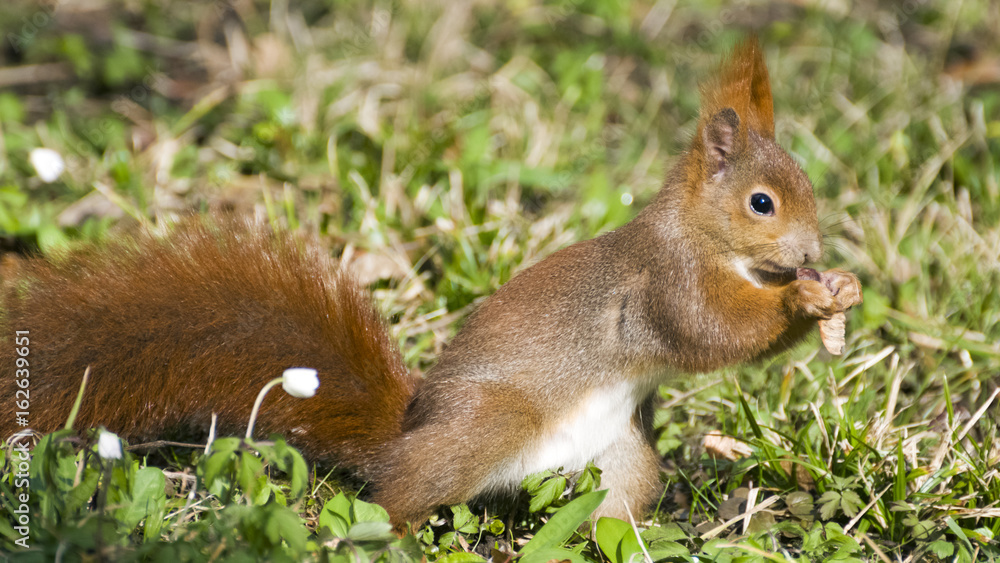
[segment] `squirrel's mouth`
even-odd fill
[[[756,265],[754,269],[759,277],[766,283],[772,283],[776,284],[789,283],[796,279],[796,267],[787,267],[772,261],[764,261]]]

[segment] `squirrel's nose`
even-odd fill
[[[818,238],[805,246],[803,250],[803,263],[808,263],[818,261],[822,256],[823,252],[822,239]]]

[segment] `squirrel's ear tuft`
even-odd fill
[[[743,140],[750,129],[767,138],[774,138],[773,103],[768,72],[761,47],[756,36],[751,35],[736,45],[731,55],[724,60],[715,78],[701,86],[702,95],[701,126],[704,127],[722,111],[728,107],[735,111],[742,126],[739,135]]]
[[[733,108],[725,108],[715,114],[703,128],[702,133],[702,141],[705,149],[704,158],[708,171],[709,177],[714,177],[725,170],[727,159],[736,150],[740,125],[739,117]]]

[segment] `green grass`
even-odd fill
[[[665,491],[655,515],[636,515],[651,557],[673,561],[992,561],[1000,559],[996,388],[1000,379],[1000,119],[1000,15],[988,0],[888,3],[750,4],[569,1],[422,5],[356,2],[240,3],[234,11],[219,3],[99,1],[53,13],[34,2],[15,0],[0,13],[0,242],[6,250],[40,249],[101,239],[179,214],[229,207],[311,233],[369,280],[411,367],[428,368],[473,306],[519,271],[561,247],[622,225],[655,194],[674,158],[686,147],[697,121],[698,80],[709,75],[726,49],[751,26],[759,31],[772,74],[778,138],[812,178],[828,246],[823,266],[848,268],[863,279],[865,304],[849,315],[847,352],[839,359],[818,350],[818,338],[763,366],[745,366],[665,385],[657,418]],[[298,478],[279,443],[261,457],[293,473],[257,478],[256,456],[236,447],[213,459],[179,447],[102,468],[88,447],[50,439],[36,452],[50,470],[34,482],[36,551],[18,551],[15,532],[0,520],[5,552],[37,561],[87,548],[117,559],[302,558],[435,557],[527,551],[524,556],[624,560],[639,547],[629,528],[604,521],[593,541],[574,533],[591,481],[552,476],[527,483],[533,494],[510,513],[455,508],[403,541],[388,539],[379,510],[341,495],[337,481],[315,474],[299,499],[291,491]],[[753,455],[732,461],[707,456],[702,438],[713,429],[745,441]],[[42,183],[27,159],[41,145],[61,152],[68,167],[56,183]],[[10,494],[16,474],[5,464],[0,489]],[[139,498],[148,499],[149,512],[121,508]],[[167,470],[168,494],[157,493],[159,468]]]

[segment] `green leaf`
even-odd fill
[[[74,512],[90,502],[96,492],[101,473],[101,467],[98,465],[87,468],[84,473],[80,483],[70,491],[66,497],[65,502],[66,511],[70,513]]]
[[[479,518],[471,513],[467,505],[463,504],[456,506],[451,507],[453,514],[453,527],[459,532],[467,534],[477,533],[479,530]]]
[[[202,471],[203,481],[206,488],[211,488],[214,482],[225,477],[227,482],[230,475],[223,475],[232,471],[233,465],[235,461],[234,454],[240,446],[240,440],[236,438],[224,438],[213,441],[210,455],[201,459],[200,464]]]
[[[821,504],[820,509],[820,517],[824,520],[829,520],[835,516],[840,506],[841,495],[834,491],[828,491],[822,495],[818,501]]]
[[[699,556],[702,554],[708,556],[713,563],[729,563],[735,560],[729,547],[729,542],[718,539],[713,539],[703,545]],[[742,559],[735,559],[741,561],[755,561],[752,559]]]
[[[742,409],[755,437],[759,440],[763,440],[764,438],[763,434],[746,400],[738,382],[736,383],[736,395],[739,400]]]
[[[460,552],[448,554],[436,560],[439,563],[477,563],[486,561],[482,557],[474,553]]]
[[[31,462],[30,473],[32,480],[40,479],[44,486],[54,488],[58,491],[70,490],[77,471],[76,456],[71,445],[64,439],[74,435],[73,430],[64,429],[42,437],[34,450]]]
[[[669,558],[686,558],[690,556],[690,551],[679,541],[690,541],[690,536],[682,528],[675,523],[671,523],[661,526],[657,526],[643,531],[640,535],[641,539],[646,542],[648,552],[654,561],[658,561]]]
[[[309,472],[308,467],[301,453],[291,447],[288,454],[291,458],[291,469],[286,471],[290,479],[290,493],[293,498],[299,498],[303,496],[308,489],[309,477]]]
[[[120,43],[115,43],[115,47],[104,59],[103,71],[105,80],[113,87],[120,86],[131,80],[139,80],[145,71],[145,66],[141,54],[137,51]]]
[[[12,542],[22,537],[21,534],[15,531],[10,521],[7,520],[7,518],[0,518],[0,536],[4,537]]]
[[[915,538],[924,540],[929,539],[930,534],[937,528],[933,522],[926,520],[919,520],[912,528],[912,532]]]
[[[842,560],[862,549],[859,543],[852,537],[845,534],[843,528],[838,524],[834,522],[830,522],[825,525],[824,530],[827,536],[827,540],[823,546],[833,547],[837,550],[830,559]]]
[[[360,521],[351,526],[345,537],[357,541],[390,540],[395,538],[392,532],[392,527],[389,522],[371,521]]]
[[[289,476],[290,484],[290,493],[293,498],[298,498],[302,496],[307,488],[309,475],[308,468],[302,455],[298,451],[287,444],[283,437],[275,435],[270,438],[274,443],[273,449],[274,461],[278,468]]]
[[[580,554],[570,550],[562,548],[548,547],[531,552],[522,556],[518,559],[518,563],[548,563],[554,561],[569,561],[572,563],[588,563],[588,560]]]
[[[305,548],[309,533],[303,524],[299,515],[290,509],[274,504],[270,504],[271,509],[265,518],[264,530],[269,540],[278,546],[283,539],[294,551],[301,553]]]
[[[447,532],[443,534],[438,538],[437,545],[442,549],[446,550],[451,548],[455,543],[456,539],[458,536],[458,532]]]
[[[994,538],[994,534],[992,530],[983,526],[971,531],[977,536],[973,536],[978,540],[984,543],[988,543],[993,542]],[[967,535],[968,535],[969,530],[966,529]]]
[[[841,493],[841,508],[846,516],[852,518],[857,514],[864,504],[855,491],[851,490],[846,490]]]
[[[261,477],[264,481],[264,487],[269,493],[273,495],[275,502],[282,506],[288,506],[287,498],[282,487],[270,481],[266,475]]]
[[[654,561],[660,561],[669,558],[688,558],[690,555],[690,550],[681,543],[670,541],[662,541],[651,545],[648,548],[650,556]]]
[[[342,538],[346,537],[350,526],[348,521],[340,515],[328,511],[324,508],[321,512],[318,519],[318,526],[321,528],[325,527],[330,530],[331,534],[335,537]]]
[[[600,486],[602,471],[592,462],[588,462],[585,468],[581,473],[574,487],[574,493],[581,494],[591,492],[598,489]]]
[[[237,479],[242,489],[244,494],[251,498],[255,497],[258,487],[258,477],[263,473],[263,466],[261,461],[253,451],[247,450],[241,452],[238,456]]]
[[[324,505],[324,511],[330,510],[329,511],[340,516],[346,521],[353,522],[353,518],[351,510],[352,503],[342,491]]]
[[[964,532],[951,516],[945,517],[945,522],[948,527],[963,543],[970,553],[974,550],[971,543]]]
[[[689,539],[689,535],[679,526],[675,523],[669,523],[664,525],[650,528],[641,533],[641,538],[649,544],[659,541],[685,541]]]
[[[906,499],[906,483],[907,483],[905,467],[905,458],[902,446],[903,440],[897,441],[896,464],[896,473],[893,486],[893,500],[898,501],[902,501]]]
[[[625,534],[631,531],[628,523],[614,518],[603,517],[598,520],[596,525],[595,536],[595,540],[598,546],[608,559],[615,563],[622,563],[622,557],[621,545]]]
[[[499,536],[503,534],[505,530],[505,525],[501,520],[493,518],[487,526],[487,531],[491,534],[495,536]]]
[[[529,512],[537,512],[549,506],[565,492],[567,485],[567,478],[560,475],[556,475],[544,481],[537,487],[532,495],[529,507]]]
[[[267,476],[262,474],[256,479],[255,488],[256,492],[251,499],[252,505],[261,506],[267,504],[271,497],[271,484]]]
[[[576,529],[591,516],[607,495],[607,489],[583,495],[573,500],[555,512],[551,518],[521,550],[521,554],[526,555],[536,551],[557,546],[569,538]]]
[[[596,525],[595,539],[598,545],[607,558],[615,563],[624,563],[630,560],[634,554],[641,553],[640,545],[630,524],[616,518],[601,517]]]
[[[239,438],[233,437],[226,437],[224,438],[219,438],[213,441],[211,446],[210,455],[232,453],[238,450],[244,441]]]
[[[969,550],[963,545],[957,545],[957,553],[953,560],[957,563],[972,563],[973,561],[972,556]]]
[[[813,518],[814,502],[811,494],[801,491],[797,491],[788,494],[784,499],[786,505],[790,513],[798,518],[811,520]]]
[[[124,529],[131,532],[143,519],[147,519],[145,534],[147,538],[156,538],[161,527],[166,504],[165,488],[166,482],[162,470],[154,467],[144,467],[137,471],[132,482],[130,494],[130,501],[117,511],[116,518],[121,522]]]
[[[929,546],[932,552],[940,559],[950,558],[954,553],[955,549],[955,545],[951,542],[939,540],[931,543]]]
[[[942,388],[944,396],[944,403],[946,407],[948,427],[950,429],[955,429],[954,416],[954,408],[950,391],[947,374],[942,374]]]
[[[340,493],[325,503],[321,512],[318,518],[318,525],[321,527],[327,527],[335,537],[342,538],[346,537],[348,531],[351,523],[351,503],[343,493]]]
[[[552,471],[542,471],[540,472],[534,473],[527,476],[523,479],[521,484],[522,488],[530,494],[534,494],[544,480],[553,475]]]
[[[379,522],[386,523],[390,521],[387,511],[379,505],[365,502],[354,498],[351,504],[351,513],[353,522]]]

